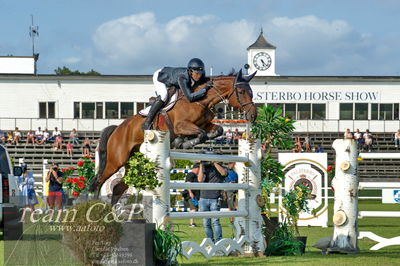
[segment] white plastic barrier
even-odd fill
[[[260,144],[259,140],[239,140],[239,152],[238,156],[226,155],[202,154],[170,152],[169,132],[165,131],[155,131],[147,130],[145,133],[145,140],[141,147],[141,152],[157,163],[160,168],[158,175],[158,179],[163,183],[160,187],[156,189],[153,195],[153,222],[160,224],[164,224],[170,219],[236,217],[235,222],[237,230],[235,239],[223,239],[214,244],[210,239],[204,239],[200,245],[191,241],[186,241],[182,243],[185,257],[190,258],[194,253],[199,252],[206,257],[214,256],[218,251],[228,255],[231,251],[236,250],[243,253],[263,252],[265,248],[262,230],[262,223],[261,210],[257,203],[257,198],[261,197],[260,184],[261,171],[260,167],[261,153]],[[170,189],[182,189],[185,188],[208,190],[232,190],[239,189],[238,198],[238,210],[229,212],[196,212],[194,213],[170,212]],[[236,166],[239,178],[239,184],[233,184],[225,183],[221,184],[203,183],[183,183],[170,181],[171,159],[182,159],[198,161],[238,162]],[[245,245],[245,251],[241,250],[244,243]]]

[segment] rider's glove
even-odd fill
[[[213,87],[213,83],[212,80],[209,80],[206,85],[205,88],[207,90]]]

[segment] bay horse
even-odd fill
[[[201,100],[191,103],[181,94],[176,102],[174,107],[167,112],[167,118],[170,122],[170,127],[165,125],[157,128],[159,130],[170,130],[171,142],[171,147],[187,149],[204,142],[208,139],[212,139],[223,134],[223,128],[210,122],[215,118],[215,106],[217,103],[224,102],[244,113],[247,120],[251,122],[255,121],[257,114],[257,110],[252,100],[253,96],[249,81],[254,77],[255,73],[246,77],[242,76],[241,70],[235,75],[221,76],[212,78],[212,86]],[[144,140],[144,132],[141,127],[145,119],[142,115],[137,114],[125,120],[118,126],[110,126],[104,129],[101,134],[99,146],[99,169],[90,187],[90,192],[95,192],[98,198],[101,187],[105,182],[109,178],[123,166],[126,166],[127,161],[133,153],[139,151],[140,146]],[[113,205],[117,202],[128,186],[121,181],[113,187],[112,202]],[[198,86],[195,91],[203,87],[211,78],[206,78],[205,83]]]

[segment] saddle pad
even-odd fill
[[[170,110],[175,104],[178,96],[178,92],[177,90],[170,98],[168,102],[163,108],[162,110],[166,112]],[[150,105],[145,108],[139,111],[139,114],[145,117],[147,116],[149,111],[151,107],[151,105]]]

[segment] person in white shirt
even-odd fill
[[[18,145],[20,140],[21,140],[22,137],[21,132],[20,132],[18,127],[16,127],[14,132],[14,136],[13,141],[16,145]]]
[[[229,128],[225,135],[226,143],[227,144],[233,144],[233,134]]]
[[[358,128],[354,134],[354,139],[356,140],[358,148],[358,150],[363,150],[363,146],[364,142],[363,135],[359,130]]]
[[[35,140],[36,144],[43,144],[43,130],[42,132],[41,127],[38,127],[38,129],[35,133]]]
[[[55,127],[54,131],[52,133],[52,137],[49,138],[48,141],[55,141],[55,140],[57,136],[61,136],[61,132],[59,131],[57,127]]]
[[[394,136],[395,142],[395,146],[397,149],[400,145],[400,129],[398,129]]]
[[[372,132],[371,134],[367,128],[366,130],[363,137],[364,137],[365,149],[369,152],[371,152],[372,148],[373,138]]]

